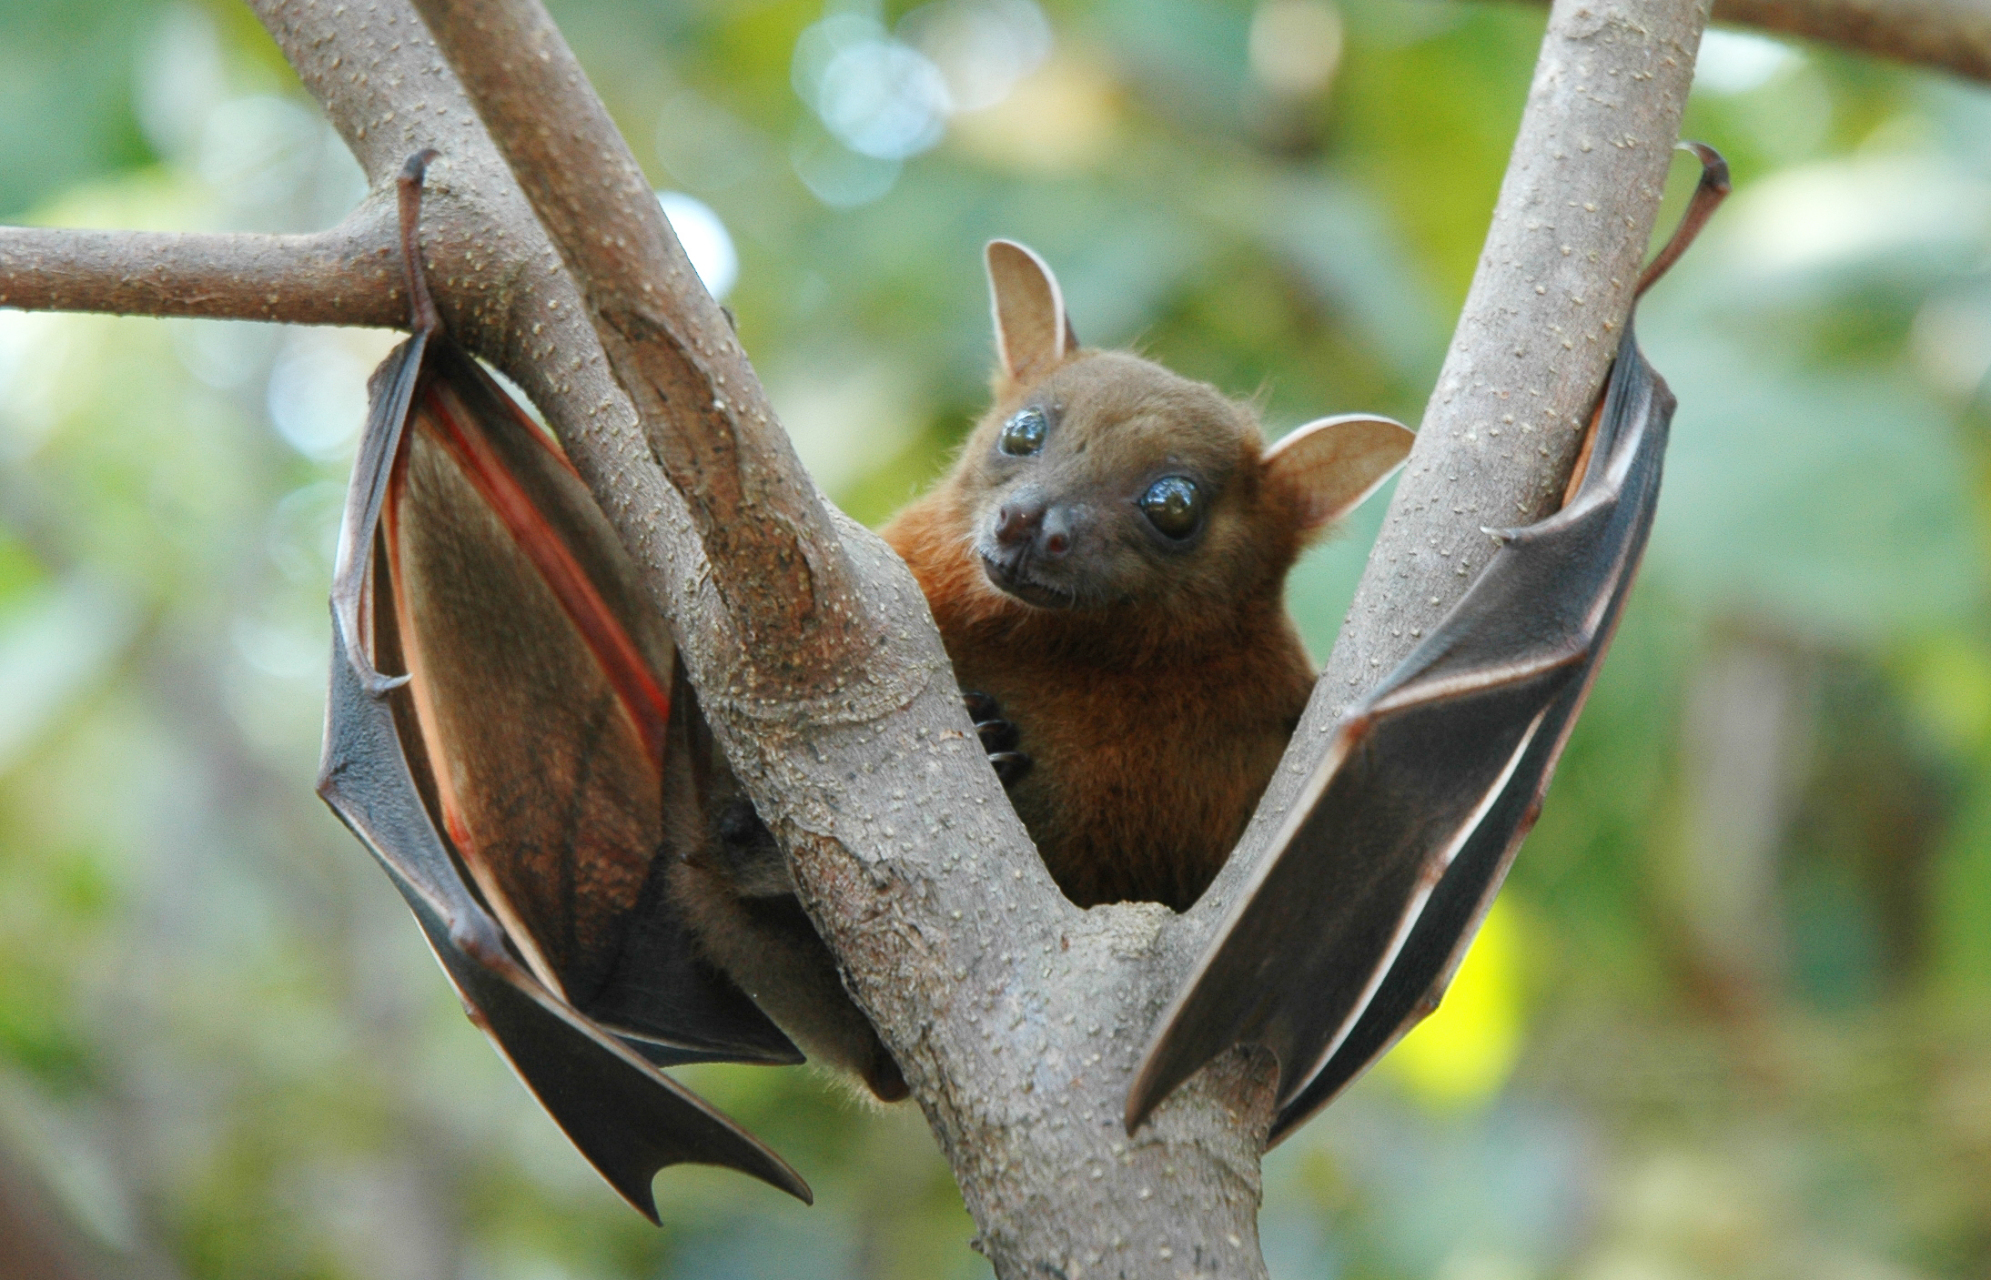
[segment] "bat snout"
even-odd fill
[[[1072,548],[1074,519],[1068,506],[1049,504],[1040,494],[1024,493],[1013,497],[999,506],[992,519],[991,533],[997,546],[1006,552],[1026,555],[1049,561],[1059,560],[1068,555]]]

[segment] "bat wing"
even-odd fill
[[[779,1157],[655,1067],[694,1060],[797,1062],[802,1056],[733,983],[700,961],[665,889],[667,864],[703,835],[695,760],[687,749],[688,700],[666,630],[642,604],[632,566],[566,460],[476,363],[440,335],[419,332],[383,364],[348,498],[334,589],[334,654],[321,794],[372,851],[402,892],[468,1009],[577,1145],[621,1194],[655,1220],[649,1180],[662,1165],[686,1161],[732,1166],[808,1200],[808,1187]]]
[[[1280,1063],[1274,1141],[1313,1114],[1435,1006],[1527,830],[1623,605],[1651,524],[1674,399],[1639,352],[1628,325],[1600,409],[1590,465],[1569,504],[1540,523],[1509,531],[1479,579],[1428,638],[1347,715],[1264,860],[1223,922],[1197,970],[1163,1016],[1130,1092],[1125,1121],[1130,1132],[1181,1082],[1233,1044],[1269,1047]]]

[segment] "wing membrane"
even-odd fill
[[[1162,1019],[1131,1091],[1126,1118],[1130,1132],[1178,1084],[1232,1044],[1257,1043],[1272,1049],[1281,1067],[1273,1135],[1282,1136],[1324,1104],[1436,1003],[1529,825],[1620,612],[1650,526],[1673,399],[1639,352],[1628,327],[1600,409],[1593,462],[1574,498],[1560,513],[1507,534],[1480,578],[1428,638],[1348,715],[1266,859],[1219,928],[1198,969]]]
[[[1437,1005],[1525,837],[1624,607],[1653,519],[1675,398],[1639,351],[1629,319],[1563,509],[1534,525],[1504,533],[1502,547],[1446,618],[1373,692],[1347,714],[1265,858],[1224,918],[1194,973],[1162,1016],[1129,1093],[1124,1122],[1130,1134],[1172,1090],[1217,1055],[1240,1043],[1266,1045],[1279,1061],[1277,1104],[1268,1139],[1275,1143],[1334,1097]],[[1687,142],[1702,164],[1702,177],[1673,236],[1640,277],[1633,304],[1685,249],[1730,189],[1727,165],[1713,147]]]
[[[1533,822],[1569,733],[1598,670],[1630,586],[1651,525],[1671,405],[1670,395],[1633,344],[1619,354],[1634,361],[1620,387],[1625,399],[1616,423],[1647,435],[1612,455],[1628,468],[1611,509],[1624,524],[1606,530],[1605,537],[1623,550],[1621,561],[1606,572],[1612,589],[1590,631],[1594,635],[1580,670],[1543,712],[1539,728],[1483,818],[1476,824],[1414,920],[1383,981],[1315,1075],[1278,1112],[1270,1137],[1275,1143],[1332,1100],[1439,1003]],[[1607,401],[1605,421],[1612,421]]]
[[[683,778],[697,763],[670,753],[672,656],[667,633],[640,608],[633,570],[565,461],[476,364],[440,336],[419,333],[383,364],[349,499],[334,595],[335,637],[321,793],[389,871],[471,1014],[573,1140],[618,1191],[654,1220],[649,1180],[662,1165],[684,1161],[729,1165],[808,1200],[808,1187],[779,1157],[652,1065],[697,1060],[800,1061],[792,1045],[729,980],[700,962],[663,888],[668,860],[701,827],[697,814],[665,813],[665,796],[696,798]]]

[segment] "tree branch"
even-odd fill
[[[732,623],[747,643],[748,677],[767,695],[820,692],[839,684],[867,645],[868,626],[850,579],[849,565],[817,490],[794,452],[724,315],[699,282],[639,167],[556,27],[536,0],[415,0],[417,6],[581,289],[618,382],[633,401],[651,449],[688,506]]]
[[[1153,905],[1076,910],[1058,893],[980,755],[933,626],[909,574],[875,539],[821,506],[769,413],[750,368],[681,258],[634,163],[537,5],[430,0],[450,63],[469,69],[485,117],[534,196],[530,207],[438,49],[402,0],[340,6],[307,0],[251,0],[378,189],[414,149],[436,146],[422,247],[451,333],[510,373],[544,411],[670,616],[714,727],[755,800],[790,850],[804,899],[906,1074],[956,1172],[998,1274],[1263,1275],[1254,1229],[1272,1074],[1263,1055],[1231,1054],[1186,1086],[1130,1141],[1119,1129],[1124,1093],[1154,1019],[1200,948],[1220,892],[1182,921]],[[1564,0],[1555,12],[1483,267],[1351,622],[1289,758],[1224,883],[1254,855],[1339,701],[1401,656],[1486,559],[1478,525],[1529,519],[1567,470],[1577,420],[1596,393],[1653,215],[1703,16],[1692,0]],[[532,211],[538,207],[561,245],[557,254]],[[744,576],[768,570],[779,592]]]
[[[1837,45],[1854,51],[1943,70],[1982,81],[1991,81],[1991,5],[1982,0],[1716,0],[1713,17],[1718,22],[1751,26]]]
[[[1984,0],[1715,0],[1712,18],[1717,23],[1745,26],[1814,40],[1860,53],[1942,70],[1981,81],[1991,81],[1991,4]]]
[[[0,306],[27,309],[395,327],[405,326],[408,309],[394,236],[391,208],[371,199],[333,229],[309,235],[206,234],[0,227]]]
[[[1551,13],[1529,99],[1474,280],[1395,497],[1322,682],[1336,703],[1351,701],[1404,657],[1465,591],[1499,544],[1481,529],[1529,523],[1555,510],[1625,322],[1673,157],[1706,11],[1705,0],[1558,0]]]
[[[1555,510],[1628,313],[1678,135],[1706,13],[1706,0],[1557,0],[1551,12],[1528,101],[1474,281],[1389,511],[1311,704],[1236,854],[1191,915],[1195,937],[1214,927],[1323,752],[1341,711],[1401,661],[1468,588],[1498,544],[1481,529],[1527,524]]]

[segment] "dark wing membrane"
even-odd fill
[[[1581,676],[1555,701],[1510,780],[1443,876],[1373,998],[1319,1073],[1274,1118],[1269,1141],[1277,1143],[1340,1093],[1439,1003],[1536,816],[1559,755],[1596,674],[1633,579],[1656,509],[1656,493],[1673,404],[1670,393],[1634,343],[1625,343],[1619,354],[1623,377],[1613,376],[1594,456],[1610,458],[1605,434],[1638,436],[1619,445],[1614,454],[1627,465],[1622,483],[1615,485],[1617,510],[1629,512],[1636,525],[1624,533],[1625,557],[1597,639]]]
[[[698,960],[666,889],[669,865],[704,833],[695,789],[675,788],[676,811],[665,813],[665,773],[693,768],[685,754],[670,754],[672,647],[667,633],[641,601],[633,567],[577,476],[482,369],[447,342],[432,343],[382,514],[393,600],[419,731],[408,749],[426,757],[444,830],[512,942],[544,984],[576,1009],[632,1038],[645,1055],[666,1063],[711,1058],[794,1063],[801,1055],[731,981]]]
[[[655,1220],[649,1180],[665,1164],[691,1162],[733,1167],[809,1201],[808,1186],[777,1155],[641,1058],[628,1045],[573,1006],[517,958],[525,951],[479,900],[437,819],[442,792],[458,785],[460,761],[430,756],[419,720],[419,679],[379,675],[405,667],[406,623],[377,584],[385,582],[391,556],[375,535],[390,489],[408,481],[389,481],[412,438],[403,421],[442,341],[420,335],[391,355],[375,379],[375,398],[352,483],[334,590],[334,642],[320,794],[367,846],[402,893],[469,1011],[588,1159],[627,1200]],[[795,1059],[792,1047],[735,988],[700,986],[724,981],[708,970],[698,974],[681,935],[661,946],[656,935],[669,932],[668,912],[646,919],[648,874],[636,886],[619,929],[612,911],[599,917],[624,940],[624,953],[601,963],[608,975],[595,981],[597,1002],[633,1001],[630,1023],[671,1022],[661,1030],[693,1047],[658,1051],[667,1060],[721,1056]],[[634,959],[646,964],[660,957],[684,960],[692,994],[647,1002],[644,984],[616,977]],[[521,752],[531,755],[538,733],[572,724],[569,718],[550,725],[514,724]],[[487,668],[492,687],[532,676],[532,672]],[[595,883],[576,868],[567,890]],[[427,622],[431,646],[442,641],[433,614]],[[550,626],[542,620],[524,625],[528,634],[543,634]],[[585,941],[572,944],[575,954],[592,955]]]
[[[1162,1019],[1128,1098],[1130,1131],[1169,1093],[1214,1056],[1241,1042],[1266,1045],[1281,1064],[1274,1135],[1284,1135],[1362,1071],[1441,995],[1537,807],[1624,600],[1651,522],[1673,399],[1636,349],[1628,328],[1604,398],[1592,464],[1574,498],[1560,513],[1507,535],[1485,570],[1437,629],[1347,717],[1268,855],[1222,924],[1196,972]]]
[[[472,897],[433,826],[410,771],[388,702],[365,689],[335,627],[325,760],[318,790],[376,858],[408,902],[432,948],[471,1014],[575,1144],[614,1188],[654,1222],[658,1217],[650,1185],[657,1170],[681,1162],[715,1164],[745,1172],[809,1202],[813,1198],[805,1182],[783,1160],[717,1111],[632,1053],[630,1049],[552,996],[508,951],[501,928]]]

